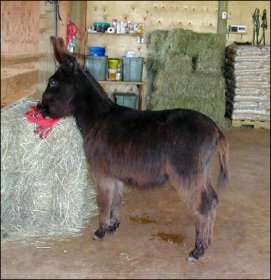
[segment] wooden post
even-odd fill
[[[228,1],[218,1],[219,5],[218,10],[218,18],[217,33],[221,35],[221,37],[223,37],[225,41],[225,45],[226,45],[226,41],[227,25],[227,17],[226,19],[222,19],[222,12],[226,12],[228,18]]]
[[[82,65],[85,65],[85,50],[87,42],[86,22],[87,5],[87,1],[81,1],[81,21],[80,28],[82,31],[82,35],[83,37],[81,41],[80,39],[80,47],[79,49],[80,61]]]

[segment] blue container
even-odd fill
[[[92,46],[94,47],[89,47],[89,55],[92,56],[105,56],[105,52],[106,48],[102,47],[98,47],[94,46],[96,47]]]

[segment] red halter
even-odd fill
[[[40,138],[44,139],[50,135],[52,131],[53,125],[61,119],[59,118],[50,118],[45,116],[40,112],[38,111],[37,106],[32,106],[30,110],[24,113],[24,114],[28,120],[28,121],[36,124],[36,127],[34,131],[35,134],[40,134]]]

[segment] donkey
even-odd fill
[[[78,127],[82,133],[84,151],[95,180],[97,191],[97,203],[99,211],[99,226],[92,239],[103,239],[105,234],[115,232],[120,224],[118,211],[124,184],[135,185],[139,187],[161,185],[169,181],[186,203],[193,210],[196,227],[196,239],[194,248],[187,257],[187,261],[194,261],[204,254],[211,242],[216,208],[218,197],[213,187],[209,173],[212,156],[217,149],[220,169],[218,184],[220,186],[226,185],[229,179],[228,158],[228,143],[226,138],[215,122],[203,114],[190,109],[179,109],[155,111],[148,110],[144,111],[117,105],[108,98],[103,88],[87,70],[80,66],[73,54],[67,51],[62,38],[49,37],[54,51],[55,58],[59,65],[58,69],[49,79],[47,87],[37,108],[46,115],[56,119],[74,115]]]

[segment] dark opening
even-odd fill
[[[192,59],[192,67],[193,71],[195,71],[197,67],[198,60],[198,56],[193,56]]]

